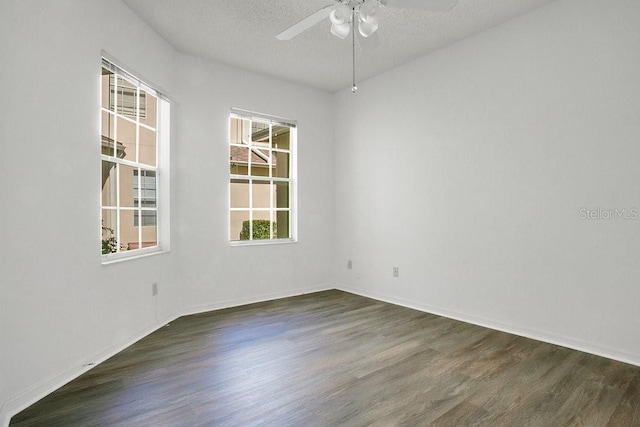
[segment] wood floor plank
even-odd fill
[[[432,424],[439,426],[466,426],[471,425],[486,415],[487,411],[483,408],[474,405],[466,401],[464,401],[459,404],[435,420]]]
[[[640,396],[640,375],[636,374],[630,382],[622,398],[620,403],[616,408],[609,421],[607,426],[611,427],[620,426],[640,426],[640,398],[637,397]]]
[[[372,426],[496,426],[548,426],[565,425],[588,426],[640,426],[640,368],[611,360],[338,291],[327,291],[182,317],[151,334],[13,417],[11,426]]]

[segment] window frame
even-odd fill
[[[105,115],[114,121],[113,136],[114,153],[100,153],[101,169],[105,161],[116,165],[115,174],[117,177],[114,192],[116,198],[115,203],[104,205],[103,194],[100,198],[101,240],[105,240],[104,227],[104,215],[115,216],[116,226],[115,235],[117,247],[116,252],[100,254],[103,265],[169,251],[169,211],[169,156],[170,134],[170,99],[160,91],[120,66],[103,52],[101,65],[100,92],[100,125],[101,145],[104,138],[103,119]],[[119,111],[117,96],[117,83],[114,89],[108,88],[110,100],[103,100],[104,91],[102,87],[104,70],[113,73],[110,78],[117,82],[119,77],[134,86],[138,95],[144,90],[145,115],[132,120],[131,114],[124,110]],[[117,147],[119,141],[116,121],[128,121],[135,129],[135,146],[136,156],[134,160],[119,158]],[[138,204],[133,203],[132,207],[121,206],[119,194],[125,184],[120,179],[120,167],[134,168],[134,175],[138,181],[137,193],[134,197]],[[138,228],[138,240],[133,249],[122,250],[121,233],[121,213],[131,211],[132,226]],[[140,183],[145,171],[155,172],[156,182],[156,207],[140,206],[142,189]],[[155,166],[142,162],[140,158],[141,128],[144,132],[153,131],[155,138]],[[155,228],[155,245],[145,248],[142,233],[144,211],[155,212],[156,223]],[[142,121],[147,118],[149,95],[156,97],[156,122],[154,127]],[[140,108],[141,96],[136,96],[136,110]],[[139,225],[134,220],[137,212]]]
[[[294,243],[298,241],[297,225],[297,121],[236,108],[232,108],[229,115],[227,136],[228,140],[229,168],[229,186],[227,231],[228,235],[228,241],[231,246],[247,246]],[[232,132],[231,125],[233,119],[248,120],[252,123],[259,123],[268,124],[269,134],[269,142],[267,148],[261,147],[252,151],[253,141],[247,147],[249,155],[248,164],[252,163],[250,159],[252,153],[265,150],[269,153],[268,158],[271,159],[273,154],[278,152],[287,153],[289,162],[288,166],[289,172],[287,178],[273,176],[271,171],[267,176],[250,174],[249,169],[246,175],[231,173],[231,166],[233,162],[231,156],[231,147],[245,147],[245,144],[232,143]],[[252,188],[255,181],[268,183],[274,186],[279,182],[288,184],[288,208],[279,208],[275,206],[272,192],[270,190],[270,203],[269,208],[257,208],[253,206]],[[232,212],[244,212],[249,211],[250,231],[248,240],[233,240],[231,235],[232,223]],[[253,239],[253,220],[258,219],[253,217],[253,212],[269,212],[270,222],[270,233],[272,237],[268,239]],[[248,181],[249,195],[249,206],[245,208],[232,207],[232,185],[235,180]],[[274,237],[272,224],[275,220],[275,214],[280,211],[288,211],[288,223],[289,237],[283,238]],[[272,146],[273,126],[286,126],[289,130],[289,150],[279,149]],[[273,164],[269,159],[268,168],[272,170]]]

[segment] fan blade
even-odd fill
[[[459,0],[381,0],[381,4],[394,8],[399,8],[414,9],[432,11],[447,11],[453,9],[457,4]]]
[[[286,29],[277,35],[275,36],[279,40],[289,40],[294,37],[312,27],[320,22],[324,19],[328,18],[331,11],[336,5],[328,5],[303,19],[297,23]]]

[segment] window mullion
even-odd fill
[[[272,149],[272,123],[273,122],[269,121],[268,134],[268,165],[267,163],[269,182],[268,180],[269,203],[269,236],[271,240],[275,238],[273,230],[274,211],[273,210],[274,205],[273,194],[273,172],[272,167],[273,161],[271,147]]]
[[[137,210],[138,220],[137,233],[138,249],[142,248],[142,228],[144,225],[144,221],[142,209],[143,200],[142,199],[142,170],[138,165],[137,170],[137,195],[138,203]],[[135,108],[135,127],[136,159],[137,164],[141,164],[140,151],[140,90],[139,85],[136,85],[134,92],[135,96],[134,102]]]
[[[142,228],[144,224],[142,209],[143,202],[142,197],[142,181],[143,183],[142,174],[142,169],[138,167],[137,181],[138,179],[137,186],[137,190],[138,204],[137,208],[138,218],[138,225],[137,229],[138,235],[138,248],[142,248]]]
[[[116,217],[116,253],[120,253],[121,249],[120,204],[120,164],[116,162],[116,182],[115,189],[116,197],[115,195]],[[114,127],[113,150],[111,154],[117,159],[117,145],[119,128],[118,124],[117,115],[118,91],[118,83],[117,74],[113,73],[113,78],[113,113]]]
[[[117,244],[116,253],[119,253],[121,250],[121,218],[120,211],[121,213],[120,204],[120,164],[116,164],[116,204],[115,202],[116,210],[116,234]]]
[[[247,143],[248,147],[247,166],[247,172],[249,179],[249,233],[248,240],[252,242],[253,238],[253,174],[252,156],[253,140],[252,133],[253,121],[249,119],[248,123],[249,129],[249,137]],[[241,128],[241,134],[243,138],[245,130]],[[241,126],[243,126],[245,122],[241,120]]]

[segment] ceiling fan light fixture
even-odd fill
[[[331,33],[336,36],[342,39],[344,39],[350,34],[351,26],[348,22],[347,23],[339,24],[332,24],[331,29]]]
[[[367,22],[371,20],[376,20],[375,16],[377,12],[378,6],[378,1],[374,0],[368,0],[361,5],[358,10],[361,20]]]
[[[368,21],[361,20],[358,25],[358,29],[360,34],[364,37],[368,37],[377,31],[378,27],[378,25],[377,20],[373,19],[371,19]]]
[[[351,15],[351,10],[346,4],[341,4],[331,11],[329,16],[330,20],[333,25],[342,25],[349,22]]]

